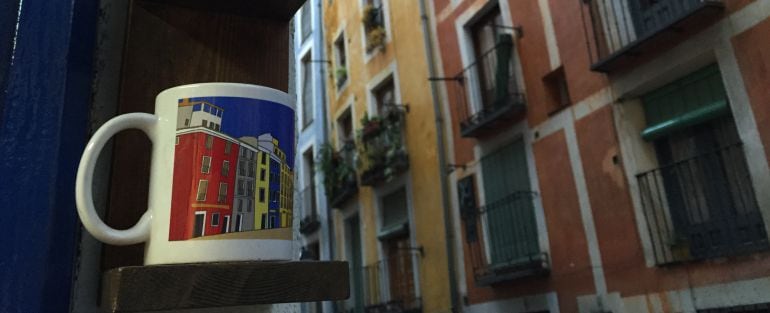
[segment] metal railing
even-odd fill
[[[543,273],[548,269],[547,256],[540,251],[537,226],[535,221],[533,200],[537,193],[530,191],[517,191],[491,203],[478,208],[465,210],[462,214],[466,230],[466,240],[476,281],[481,284],[490,283]]]
[[[524,108],[525,99],[518,86],[513,64],[513,43],[511,35],[500,35],[498,42],[493,48],[486,51],[478,57],[475,62],[469,65],[451,79],[458,83],[452,88],[455,99],[455,113],[460,121],[461,134],[465,137],[475,137],[475,131],[484,126],[520,109]]]
[[[710,152],[672,163],[637,175],[643,210],[656,262],[660,264],[719,257],[758,251],[768,248],[768,241],[762,218],[756,200],[741,144],[735,144]]]
[[[656,1],[642,0],[582,0],[584,6],[582,10],[585,30],[590,56],[595,70],[606,71],[600,63],[624,53],[638,44],[665,30],[670,28],[701,9],[706,8],[717,8],[721,9],[723,5],[721,0],[660,0]]]
[[[415,275],[420,261],[419,249],[415,248],[401,250],[376,263],[363,267],[365,312],[372,313],[421,312],[422,305],[421,299],[418,295]]]

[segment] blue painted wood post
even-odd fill
[[[69,312],[74,261],[76,254],[79,229],[74,206],[74,185],[76,168],[89,131],[88,125],[91,94],[92,63],[98,5],[98,0],[49,1],[45,0],[12,0],[9,6],[13,13],[1,12],[0,48],[10,47],[4,51],[0,49],[0,119],[0,222],[3,230],[0,257],[0,312]],[[17,21],[13,32],[7,31],[7,18]],[[0,7],[6,9],[7,0]]]

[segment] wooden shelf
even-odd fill
[[[293,261],[289,262],[261,261],[235,262],[134,266],[122,267],[107,271],[103,277],[102,306],[107,312],[140,312],[237,306],[263,304],[309,302],[347,299],[349,295],[349,280],[348,263],[339,261]]]
[[[197,9],[215,12],[233,14],[249,17],[271,19],[285,21],[289,21],[306,1],[306,0],[223,0],[214,1],[208,0],[150,0],[148,1],[176,5],[182,7]]]

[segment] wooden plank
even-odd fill
[[[155,96],[164,89],[185,84],[204,82],[235,82],[257,84],[287,91],[289,76],[289,23],[285,21],[262,19],[212,11],[179,7],[155,1],[134,0],[131,4],[123,61],[118,106],[119,113],[154,111]],[[107,219],[108,225],[122,229],[132,226],[147,208],[151,143],[140,131],[127,131],[116,136],[113,153],[112,174]],[[137,245],[120,247],[106,245],[102,261],[102,269],[143,264],[143,245]],[[258,4],[264,1],[251,1]]]
[[[108,312],[137,312],[237,306],[263,304],[343,300],[349,298],[349,278],[348,263],[340,261],[252,261],[250,262],[230,262],[122,267],[105,272],[103,284],[102,305]]]

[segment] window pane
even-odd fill
[[[200,180],[199,182],[197,194],[197,201],[205,201],[206,197],[208,182],[207,180]]]
[[[209,156],[203,156],[202,158],[201,173],[209,173],[211,162],[211,157]]]

